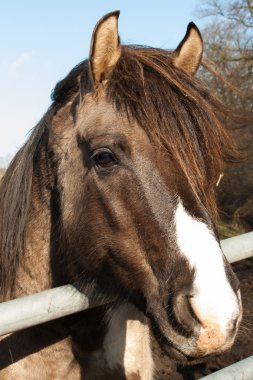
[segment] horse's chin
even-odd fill
[[[185,354],[181,351],[174,347],[168,344],[169,345],[161,345],[163,352],[166,355],[171,359],[172,359],[179,363],[186,364],[192,364],[190,365],[202,363],[209,359],[211,356],[215,356],[213,355],[208,355],[202,356],[200,355],[199,357],[195,356],[190,356]]]

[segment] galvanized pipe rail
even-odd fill
[[[249,232],[244,234],[223,240],[221,240],[221,246],[224,253],[230,263],[231,263],[248,258],[252,256],[253,256],[253,232]]]
[[[82,293],[73,285],[67,285],[44,291],[39,293],[5,302],[0,305],[0,336],[42,323],[75,313],[101,304],[101,300],[94,300],[93,298]],[[233,262],[253,256],[253,232],[248,233],[221,241],[221,245],[224,253],[230,262]],[[107,302],[104,298],[102,303]]]
[[[200,379],[201,380],[252,380],[253,378],[253,356],[250,356],[250,357],[235,363],[216,372],[206,376]]]
[[[69,284],[27,296],[8,301],[0,304],[0,336],[33,326],[59,318],[94,307],[110,302],[111,299],[103,297],[103,301],[99,298],[95,298],[79,291],[77,287]]]

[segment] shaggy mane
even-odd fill
[[[172,65],[171,52],[166,50],[136,46],[123,46],[122,54],[109,82],[107,91],[108,99],[120,110],[124,110],[139,123],[151,138],[163,146],[184,176],[192,190],[213,217],[217,216],[215,193],[215,186],[220,175],[223,171],[224,163],[233,162],[237,156],[237,152],[234,143],[222,122],[229,117],[233,118],[233,124],[237,120],[235,115],[215,97],[211,95],[201,81],[186,74]]]

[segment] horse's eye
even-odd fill
[[[96,164],[101,167],[104,168],[109,168],[116,164],[116,160],[114,156],[111,152],[105,151],[104,152],[100,152],[94,155],[93,158],[94,159]]]

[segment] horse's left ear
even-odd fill
[[[94,29],[91,43],[89,61],[92,76],[94,84],[96,85],[109,77],[119,58],[121,50],[120,47],[118,31],[118,19],[120,12],[116,11],[108,14],[98,21]]]
[[[174,66],[183,70],[188,74],[193,76],[196,72],[200,64],[202,56],[203,50],[203,41],[199,30],[195,24],[192,22],[188,24],[187,30],[185,36],[174,52],[172,54],[172,59]]]

